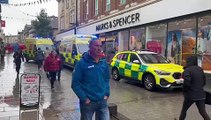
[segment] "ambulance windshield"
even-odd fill
[[[156,64],[169,63],[164,57],[158,54],[139,54],[140,58],[146,63],[151,64]]]
[[[41,50],[45,52],[46,51],[46,47],[48,47],[50,52],[51,51],[53,50],[53,46],[49,44],[41,44],[36,46],[38,47],[36,48],[41,48]]]
[[[77,44],[79,52],[79,53],[83,54],[83,53],[88,51],[89,49],[88,44]]]

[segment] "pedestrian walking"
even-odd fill
[[[100,40],[99,39],[97,40],[91,40],[89,44],[89,51],[83,54],[82,58],[81,59],[76,65],[73,72],[72,80],[72,84],[71,86],[73,90],[78,97],[80,101],[81,120],[92,120],[92,117],[95,112],[96,118],[98,120],[108,120],[110,119],[107,101],[110,95],[110,90],[109,79],[110,81],[109,67],[105,59],[101,59],[102,44]]]
[[[60,63],[61,61],[59,57],[60,56],[58,56],[56,51],[52,51],[45,60],[44,63],[44,70],[47,72],[49,72],[51,85],[51,89],[55,88],[54,87],[54,83],[56,79],[56,74],[59,69],[61,63]]]
[[[23,62],[24,61],[24,57],[22,53],[22,50],[20,49],[18,49],[14,54],[13,56],[15,65],[16,65],[16,69],[17,75],[18,76],[20,71],[21,65],[21,58]]]
[[[42,70],[41,69],[43,62],[44,58],[44,54],[42,50],[40,49],[42,48],[38,48],[38,49],[35,54],[35,59],[38,65],[38,70]]]
[[[183,105],[179,119],[180,120],[185,120],[186,114],[187,111],[192,104],[195,103],[199,111],[199,112],[204,119],[205,120],[210,120],[210,118],[207,113],[205,107],[205,92],[203,88],[205,86],[206,82],[206,80],[204,72],[202,68],[198,66],[197,61],[197,56],[192,56],[188,58],[187,59],[187,65],[185,69],[183,74],[184,82],[183,88],[184,100]]]
[[[60,60],[61,60],[59,69],[57,73],[58,79],[59,82],[61,78],[61,72],[63,68],[63,63],[64,65],[65,58],[61,53],[57,52],[58,56],[59,54]]]

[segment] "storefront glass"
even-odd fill
[[[155,24],[157,25],[148,26],[146,29],[146,48],[150,50],[160,54],[165,55],[166,41],[166,33],[167,25],[165,24]]]
[[[167,50],[167,57],[171,62],[185,66],[187,57],[191,56],[191,55],[195,54],[196,46],[196,27],[195,29],[196,23],[196,18],[194,17],[192,18],[188,18],[180,20],[176,20],[168,23],[168,31]]]
[[[126,30],[118,32],[119,43],[118,41],[119,45],[119,47],[118,51],[120,51],[129,50],[128,45],[129,47],[128,43],[129,45],[129,30]]]
[[[138,50],[145,49],[146,34],[146,31],[144,27],[139,27],[141,28],[135,28],[130,30],[130,35],[129,48],[130,50],[134,49]]]
[[[197,41],[198,39],[197,44],[197,53],[199,57],[198,58],[198,64],[200,67],[201,65],[204,70],[211,70],[211,15],[206,15],[204,16],[200,16],[198,19],[198,36]]]
[[[117,32],[113,32],[109,33],[106,33],[106,37],[105,46],[106,50],[105,51],[107,63],[108,61],[110,64],[111,60],[115,54],[118,50],[119,43],[118,45],[119,40],[117,34]]]

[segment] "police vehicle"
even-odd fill
[[[184,67],[179,65],[171,63],[164,57],[157,53],[146,50],[141,50],[143,51],[125,51],[117,53],[113,58],[111,63],[112,71],[112,76],[114,80],[118,81],[123,77],[130,78],[135,80],[139,80],[144,86],[147,90],[151,90],[149,91],[155,90],[156,87],[169,88],[175,88],[182,87],[183,81],[184,81],[182,77],[183,68]]]

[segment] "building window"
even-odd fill
[[[133,49],[138,50],[145,49],[146,34],[146,30],[145,27],[142,27],[138,28],[130,29],[130,34],[129,49],[131,50]]]
[[[88,19],[89,9],[89,5],[87,0],[86,3],[86,9],[87,7],[86,12],[86,19]]]
[[[120,0],[121,5],[122,4],[125,4],[126,2],[126,0]]]
[[[64,21],[64,17],[61,17],[60,22],[60,30],[64,30],[64,26],[65,22]]]
[[[95,0],[95,14],[97,17],[98,13],[98,0]]]
[[[66,0],[66,9],[70,8],[69,7],[69,0]]]
[[[110,0],[106,0],[106,11],[109,11],[110,9]]]

